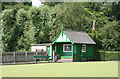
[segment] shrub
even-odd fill
[[[120,52],[116,51],[98,51],[100,52],[96,52],[95,57],[96,55],[95,60],[108,61],[119,61],[120,59]]]

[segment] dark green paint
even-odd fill
[[[86,52],[82,52],[82,44],[72,44],[72,52],[63,52],[63,47],[64,41],[63,43],[59,43],[57,44],[56,42],[55,46],[56,50],[56,54],[60,54],[61,58],[73,58],[73,55],[74,53],[77,54],[77,61],[81,61],[82,59],[83,58],[87,58],[85,59],[90,58],[94,58],[94,45],[88,45],[87,43],[86,48]]]
[[[50,56],[50,46],[47,46],[48,56]]]
[[[73,59],[74,48],[74,44],[72,44],[72,57]]]
[[[86,47],[86,52],[82,52],[82,44],[75,44],[76,46],[76,51],[77,57],[77,61],[81,61],[83,57],[84,58],[94,58],[94,45],[91,45],[87,44]],[[74,48],[74,50],[75,50],[75,49]],[[75,53],[75,52],[74,51],[74,53]]]
[[[86,45],[86,53],[88,58],[94,58],[94,45]]]
[[[82,52],[82,45],[84,44],[74,44],[73,41],[71,41],[71,39],[67,36],[63,30],[63,26],[62,24],[61,32],[52,44],[55,44],[55,48],[56,54],[60,54],[61,58],[73,58],[73,55],[76,54],[77,54],[77,61],[81,61],[83,57],[84,58],[93,58],[94,56],[94,45],[92,45],[86,44],[86,52]],[[63,52],[63,44],[67,44],[68,43],[72,44],[72,52]],[[66,41],[56,41],[60,36],[60,35],[64,33],[66,37]],[[68,38],[70,41],[67,41],[67,37]],[[63,40],[63,37],[62,38]]]
[[[77,57],[77,61],[81,61],[81,60],[82,50],[81,52],[82,48],[82,45],[80,44],[75,44],[76,46],[76,51]]]
[[[60,54],[61,58],[72,58],[73,54],[72,56],[72,52],[63,52],[63,44],[58,43],[60,44],[55,44],[56,50],[56,54]]]

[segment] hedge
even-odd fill
[[[120,52],[116,51],[99,51],[95,53],[95,60],[106,61],[119,61],[120,59]]]

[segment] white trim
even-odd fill
[[[82,52],[86,52],[86,45],[84,43],[82,46]],[[85,51],[83,51],[83,46],[85,46]]]
[[[63,52],[72,52],[72,44],[63,44]],[[71,45],[71,51],[66,51],[64,50],[64,46],[66,46],[67,45]]]
[[[52,46],[50,46],[50,57],[51,55],[50,60],[52,57]]]

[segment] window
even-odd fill
[[[72,45],[70,44],[64,44],[63,47],[63,52],[72,52]]]
[[[86,45],[82,45],[82,52],[86,52]]]

